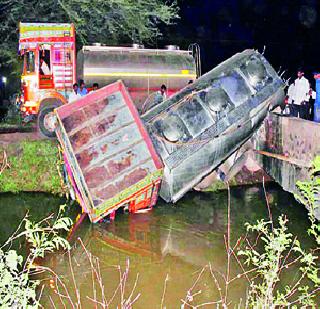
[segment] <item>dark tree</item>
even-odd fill
[[[20,64],[17,59],[18,35],[19,37],[18,28],[19,22],[31,22],[74,23],[77,31],[77,41],[78,49],[83,44],[97,42],[105,43],[109,45],[136,42],[140,43],[150,41],[161,35],[158,27],[161,23],[168,25],[173,23],[174,19],[178,18],[178,11],[176,0],[169,1],[161,0],[48,0],[44,1],[34,0],[0,0],[0,18],[1,22],[0,33],[0,61],[1,71],[7,71],[18,76]]]

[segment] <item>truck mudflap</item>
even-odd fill
[[[126,89],[121,80],[91,93],[72,103],[60,107],[55,110],[57,121],[56,134],[63,149],[68,173],[78,201],[93,223],[108,215],[114,214],[115,210],[121,207],[125,207],[131,212],[136,212],[143,209],[152,207],[156,202],[163,172],[163,166],[155,150],[150,138]]]

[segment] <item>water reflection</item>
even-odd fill
[[[227,191],[216,193],[189,193],[175,205],[169,205],[161,201],[153,211],[146,213],[117,215],[115,222],[91,225],[89,220],[84,220],[72,236],[73,248],[71,252],[71,259],[78,288],[83,295],[92,295],[91,268],[85,251],[76,239],[81,238],[85,246],[91,253],[99,258],[101,271],[105,284],[107,298],[112,296],[119,282],[118,264],[124,268],[129,258],[130,262],[130,274],[127,286],[128,290],[133,287],[136,274],[140,273],[136,290],[142,294],[134,308],[155,308],[160,307],[165,279],[168,273],[169,278],[165,300],[168,308],[175,308],[180,306],[180,299],[185,297],[187,291],[192,285],[202,267],[210,263],[215,271],[224,272],[226,267],[226,259],[224,237],[227,226]],[[245,232],[244,223],[267,217],[267,210],[262,186],[237,188],[231,189],[231,242],[235,242],[238,237]],[[289,228],[294,235],[298,235],[305,247],[313,245],[307,235],[306,231],[308,227],[307,215],[303,207],[297,204],[291,196],[276,186],[269,186],[266,191],[274,219],[284,212],[290,220]],[[44,261],[66,280],[72,290],[72,279],[67,254],[56,254]],[[11,215],[6,215],[3,206],[1,218],[10,218],[11,222],[18,222],[18,217],[23,215],[26,208],[17,205],[27,199],[15,196],[0,196],[0,201],[12,205],[10,209]],[[212,278],[206,273],[198,284],[202,292],[197,298],[198,302],[218,299],[218,294],[213,285]],[[50,202],[42,197],[32,203],[22,203],[31,207],[31,213],[37,213],[37,217],[45,215],[47,211],[53,210],[62,201],[58,200]],[[231,288],[230,295],[235,302],[245,295],[245,282],[239,282]],[[4,224],[1,231],[10,230],[11,226]],[[89,300],[85,298],[84,303],[88,306],[92,306]],[[237,272],[237,265],[232,265],[233,272]],[[47,291],[45,295],[51,294]]]
[[[40,193],[24,193],[16,194],[2,193],[0,196],[0,244],[4,243],[7,239],[17,228],[19,224],[26,214],[28,213],[29,217],[34,221],[37,221],[43,218],[56,211],[58,207],[66,202],[66,200],[57,196],[54,196],[50,194]]]

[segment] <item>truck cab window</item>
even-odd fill
[[[59,63],[60,63],[62,59],[62,55],[60,54],[62,54],[61,50],[55,50],[54,53],[54,62]]]
[[[50,61],[50,50],[43,50],[39,52],[39,71],[40,75],[51,75],[51,71],[50,66],[51,66]]]
[[[69,49],[65,49],[65,48],[63,49],[55,49],[53,53],[53,63],[58,63],[71,64],[71,50]],[[49,56],[48,58],[50,58]]]
[[[34,51],[30,51],[26,52],[24,57],[25,67],[25,73],[27,74],[36,72],[35,71],[35,55]]]
[[[65,62],[70,64],[71,62],[71,51],[69,50],[68,49],[65,53],[65,59],[66,57]]]

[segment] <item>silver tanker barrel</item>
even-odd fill
[[[102,46],[85,46],[77,53],[77,77],[84,80],[86,85],[90,86],[94,83],[98,83],[100,87],[113,83],[121,79],[127,88],[136,106],[140,110],[145,101],[155,92],[159,90],[162,84],[165,84],[170,95],[178,91],[187,85],[189,80],[195,80],[197,71],[196,62],[191,51],[178,50],[179,48],[171,45],[166,49],[146,49],[142,46],[126,47]]]
[[[284,83],[264,57],[255,50],[246,50],[235,55],[201,77],[195,82],[182,90],[167,100],[149,110],[142,118],[158,152],[164,164],[164,176],[161,188],[160,195],[167,202],[179,200],[185,193],[196,185],[241,146],[253,133],[267,115],[268,110],[283,100],[284,96]]]

